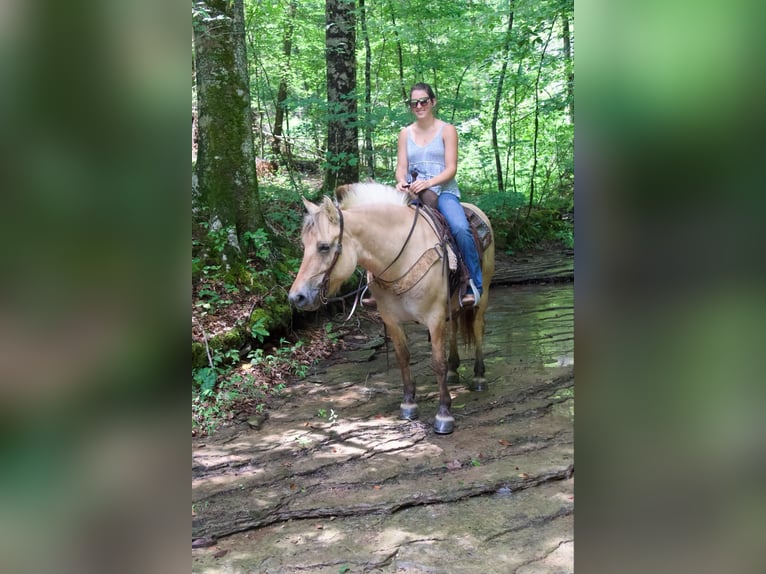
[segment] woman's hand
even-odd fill
[[[418,180],[413,181],[410,185],[409,190],[413,195],[417,196],[423,191],[431,187],[427,184],[428,180]]]

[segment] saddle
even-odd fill
[[[445,218],[437,209],[438,197],[432,190],[426,189],[418,196],[424,212],[431,218],[435,229],[442,243],[446,248],[446,260],[449,270],[449,281],[450,291],[459,293],[460,298],[467,291],[470,278],[469,273]],[[489,227],[473,209],[464,205],[463,208],[471,230],[479,257],[480,265],[482,265],[484,251],[492,241],[492,233]]]

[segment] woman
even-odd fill
[[[427,189],[433,190],[438,195],[438,209],[446,220],[455,239],[469,273],[471,292],[467,292],[462,299],[462,306],[471,306],[477,303],[483,291],[480,263],[472,232],[460,202],[460,192],[456,181],[458,140],[456,130],[454,126],[435,117],[433,113],[437,100],[430,85],[418,82],[410,90],[409,106],[415,118],[414,122],[400,131],[398,141],[398,151],[396,172],[397,190],[417,196]]]

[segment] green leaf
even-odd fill
[[[201,392],[207,394],[213,389],[217,380],[217,371],[210,367],[204,367],[195,371],[193,375],[194,380],[200,385]]]

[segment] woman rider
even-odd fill
[[[433,190],[438,195],[438,208],[447,222],[469,272],[471,290],[464,295],[461,302],[463,306],[471,306],[477,303],[483,291],[481,268],[474,238],[460,201],[460,193],[455,177],[457,169],[458,137],[454,126],[435,117],[433,111],[437,101],[431,86],[425,83],[417,83],[411,87],[408,104],[415,118],[414,122],[400,131],[398,139],[397,165],[395,174],[397,190],[417,196],[427,189]]]

